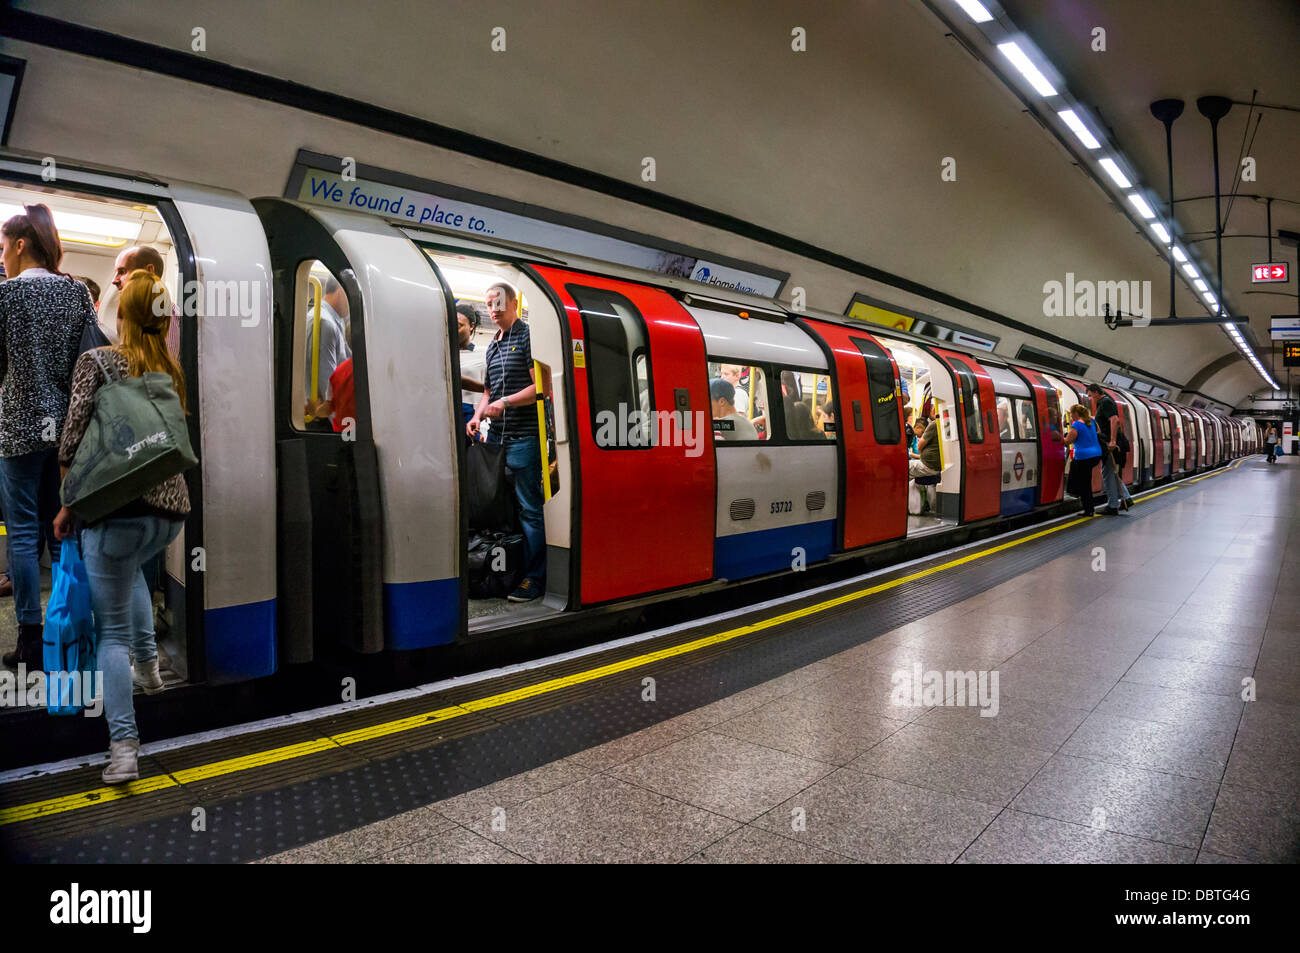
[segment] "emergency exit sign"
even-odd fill
[[[1252,264],[1252,283],[1273,282],[1288,282],[1288,267],[1287,263]]]

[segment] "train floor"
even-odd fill
[[[1300,861],[1300,523],[1300,461],[1287,456],[1271,467],[1255,456],[1196,479],[1143,494],[1130,512],[1114,517],[1075,515],[790,597],[539,662],[262,725],[144,747],[140,782],[112,790],[98,782],[99,763],[66,764],[0,775],[0,843],[8,859],[44,862],[982,862],[1231,863]]]

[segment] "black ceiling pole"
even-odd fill
[[[1163,99],[1153,102],[1150,106],[1151,114],[1164,125],[1166,136],[1167,166],[1168,172],[1168,207],[1167,226],[1169,234],[1169,318],[1175,317],[1175,260],[1173,255],[1174,235],[1173,218],[1172,214],[1174,202],[1171,125],[1184,111],[1184,101],[1177,99]]]
[[[1271,204],[1273,200],[1270,196],[1266,201],[1266,227],[1268,254],[1266,261],[1272,263],[1272,239],[1271,216]]]
[[[1198,110],[1210,121],[1212,133],[1215,209],[1215,228],[1217,259],[1217,290],[1220,313],[1223,307],[1222,252],[1222,229],[1219,160],[1217,137],[1217,126],[1220,119],[1228,113],[1232,105],[1232,100],[1221,96],[1204,96],[1197,99]]]

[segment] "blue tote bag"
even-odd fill
[[[88,575],[75,537],[62,541],[59,561],[53,566],[51,593],[47,604],[43,635],[43,661],[47,676],[47,712],[53,715],[78,715],[90,698],[90,691],[95,684],[97,638],[94,625]]]

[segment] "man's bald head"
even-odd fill
[[[144,269],[152,272],[155,277],[161,277],[164,269],[164,261],[160,253],[151,246],[132,246],[120,253],[116,260],[112,283],[120,292],[123,280],[137,269]]]

